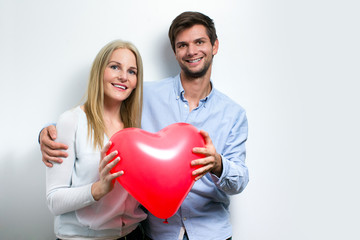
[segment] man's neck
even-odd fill
[[[184,95],[187,100],[189,104],[189,110],[190,112],[198,106],[201,99],[205,98],[211,91],[212,87],[210,81],[210,71],[202,77],[196,78],[190,78],[186,77],[181,71],[180,77],[182,85],[185,91],[185,95]]]

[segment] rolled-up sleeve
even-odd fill
[[[226,193],[230,195],[236,194],[242,192],[245,188],[248,183],[249,179],[249,175],[247,166],[245,164],[246,152],[245,143],[247,139],[248,135],[248,124],[246,114],[244,110],[240,115],[237,116],[231,129],[226,141],[225,146],[221,155],[222,159],[223,169],[221,176],[219,178],[213,174],[211,175],[216,186]]]

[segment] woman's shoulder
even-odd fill
[[[84,111],[82,110],[80,106],[78,106],[64,112],[61,114],[57,123],[57,127],[62,126],[69,127],[73,127],[77,125],[78,125],[79,121],[83,119],[87,120],[86,119],[86,116]]]
[[[82,111],[81,106],[76,106],[76,107],[69,109],[64,112],[60,115],[59,119],[70,119],[76,117],[74,118],[78,118],[83,113],[85,114],[83,110]]]

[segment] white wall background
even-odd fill
[[[220,49],[214,61],[213,78],[216,87],[233,98],[247,110],[250,130],[249,134],[247,162],[251,179],[247,189],[240,195],[233,197],[231,208],[234,231],[234,240],[249,240],[360,239],[358,227],[360,222],[359,167],[360,120],[359,73],[360,59],[359,2],[355,0],[309,0],[297,1],[275,0],[215,0],[150,1],[96,0],[0,0],[0,102],[1,106],[0,143],[0,239],[54,239],[52,217],[45,204],[45,168],[41,161],[37,137],[39,131],[46,122],[55,122],[60,113],[78,104],[86,88],[88,72],[93,59],[102,46],[113,39],[119,38],[132,41],[142,53],[145,67],[145,80],[150,81],[176,74],[178,68],[168,43],[167,30],[173,18],[183,11],[190,10],[200,11],[214,18],[220,42]]]

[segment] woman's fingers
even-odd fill
[[[99,164],[100,169],[102,169],[112,160],[117,156],[118,152],[116,150],[112,152],[108,155],[103,157],[100,161],[100,166]]]
[[[112,144],[112,142],[110,141],[107,143],[106,144],[102,149],[101,152],[101,158],[104,158],[105,157],[107,152],[110,148]]]

